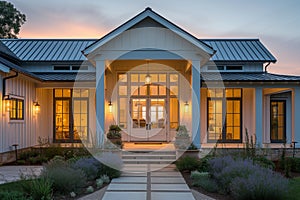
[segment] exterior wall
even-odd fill
[[[44,89],[38,88],[36,89],[37,95],[37,100],[41,106],[40,107],[40,112],[38,115],[39,120],[40,120],[38,125],[36,127],[37,132],[40,133],[41,137],[44,139],[49,139],[51,143],[53,140],[53,125],[54,127],[53,120],[53,90],[51,89]]]
[[[255,130],[255,89],[251,88],[244,88],[242,92],[243,92],[242,101],[242,109],[243,107],[242,114],[243,112],[242,119],[242,127],[243,125],[242,132],[243,142],[246,142],[245,131],[246,128],[248,131],[249,137],[253,136],[254,137],[256,133]]]
[[[20,74],[19,77],[12,79],[7,80],[6,85],[6,90],[7,94],[12,94],[24,97],[24,120],[20,121],[11,121],[9,118],[9,113],[4,110],[4,106],[2,106],[1,118],[1,147],[0,152],[4,152],[11,151],[13,144],[18,144],[20,149],[36,145],[38,144],[37,140],[41,133],[37,131],[37,126],[40,122],[39,116],[35,114],[33,110],[33,103],[36,99],[35,98],[36,94],[35,87],[35,83],[31,80],[27,78]]]
[[[197,47],[183,38],[169,30],[165,28],[149,27],[145,28],[141,28],[131,29],[124,32],[110,41],[101,46],[88,56],[92,57],[96,55],[100,56],[99,60],[116,60],[121,56],[131,51],[139,50],[144,49],[153,49],[166,50],[178,55],[183,59],[194,60],[199,60],[200,55],[204,55],[202,50]],[[160,60],[170,59],[163,55],[155,54],[155,58],[151,58],[148,52],[143,55],[137,55],[139,56],[131,59],[162,59]],[[175,58],[178,59],[179,57]],[[171,58],[174,59],[174,57]]]

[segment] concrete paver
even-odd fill
[[[120,178],[116,178],[111,181],[113,183],[147,183],[147,177],[118,177]]]
[[[168,183],[166,184],[151,184],[151,190],[162,191],[190,191],[190,188],[186,185],[188,184],[172,184]]]
[[[152,192],[151,195],[151,200],[165,200],[169,199],[176,200],[189,200],[194,199],[193,194],[189,192]]]
[[[1,166],[0,169],[0,184],[16,181],[21,179],[21,176],[26,176],[24,177],[33,176],[39,176],[43,168],[42,166],[19,166],[15,165],[17,166]]]
[[[119,184],[112,183],[108,186],[107,190],[111,191],[116,190],[121,191],[119,190],[126,191],[130,191],[130,190],[134,191],[147,190],[147,184],[127,184],[129,183]]]
[[[105,193],[102,200],[119,200],[123,199],[134,200],[146,200],[146,192],[105,192]]]

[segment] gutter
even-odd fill
[[[3,100],[6,94],[6,80],[18,77],[19,73],[17,72],[15,72],[15,75],[10,76],[3,78],[3,87],[2,94],[2,98]]]
[[[265,73],[267,73],[267,69],[268,67],[271,63],[270,61],[265,67]]]

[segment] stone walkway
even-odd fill
[[[0,184],[11,182],[15,181],[20,180],[20,176],[36,176],[40,175],[41,171],[43,167],[41,166],[1,166],[0,169]]]
[[[195,200],[195,199],[191,191],[185,182],[185,181],[179,171],[175,171],[175,167],[176,166],[172,165],[156,171],[140,173],[123,173],[120,178],[113,179],[107,188],[103,196],[103,200],[119,200],[124,198],[134,200],[162,200],[166,199],[179,200]]]
[[[213,200],[213,199],[190,189],[185,182],[185,181],[180,172],[176,171],[176,167],[173,165],[168,166],[161,168],[155,165],[153,166],[159,170],[155,171],[135,173],[131,172],[123,172],[120,178],[113,179],[107,187],[79,199],[82,200],[118,200],[122,199],[139,200],[163,200],[167,199],[174,200]],[[41,172],[43,166],[0,166],[0,184],[20,180],[20,175],[30,176],[34,175],[38,176]],[[136,170],[138,166],[130,166],[126,169]],[[140,168],[141,171],[145,170]]]

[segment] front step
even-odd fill
[[[176,159],[176,152],[174,151],[140,151],[128,152],[124,151],[123,153],[122,151],[122,159],[124,164],[169,164],[175,161]]]

